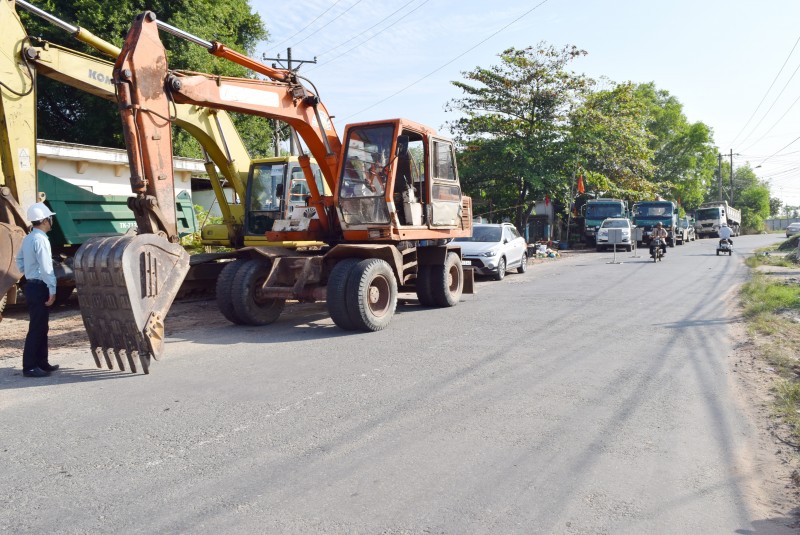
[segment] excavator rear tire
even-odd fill
[[[223,269],[218,277],[216,287],[216,297],[219,309],[225,318],[235,324],[241,325],[245,323],[238,315],[234,309],[233,302],[233,285],[236,274],[244,265],[246,260],[242,259],[238,259],[229,263]]]
[[[435,306],[440,307],[451,307],[456,305],[459,301],[462,295],[464,278],[462,265],[458,254],[450,251],[447,255],[443,264],[431,266],[431,293]]]
[[[347,305],[350,319],[354,322],[355,330],[378,331],[388,326],[394,314],[396,308],[398,288],[394,273],[386,261],[377,258],[363,259],[351,269],[345,292],[348,297],[345,301]]]
[[[258,326],[271,324],[279,318],[285,306],[285,298],[263,298],[258,295],[258,291],[270,272],[271,262],[265,259],[251,259],[246,261],[241,268],[237,270],[234,279],[232,296],[234,314],[241,319],[243,324]]]
[[[431,275],[433,266],[429,265],[420,265],[418,269],[416,283],[416,293],[420,304],[427,307],[432,307],[436,306],[431,290]]]
[[[362,259],[356,258],[345,258],[337,263],[332,270],[328,280],[326,289],[327,295],[326,297],[328,309],[331,318],[338,327],[345,330],[352,330],[356,329],[354,321],[350,317],[347,304],[348,294],[347,289],[347,285],[350,273],[354,267]]]
[[[4,310],[7,302],[7,295],[4,294],[1,298],[0,296],[0,313],[1,315]]]

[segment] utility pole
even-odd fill
[[[721,166],[722,154],[718,152],[718,189],[719,201],[721,202],[723,199],[722,187]]]
[[[313,60],[293,60],[291,47],[287,47],[287,53],[286,66],[282,65],[282,60],[279,53],[276,58],[267,58],[266,56],[262,56],[262,60],[267,61],[277,61],[271,65],[274,68],[278,68],[278,65],[283,68],[296,73],[302,65],[304,63],[317,63],[316,55]],[[290,155],[295,155],[296,148],[295,147],[295,136],[292,129],[290,128],[289,142],[290,144]],[[299,64],[294,68],[293,62]],[[275,156],[279,156],[277,149]]]
[[[730,188],[731,186],[730,195],[730,205],[733,206],[734,202],[734,184],[733,161],[733,152],[730,148]]]

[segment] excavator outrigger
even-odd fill
[[[263,325],[277,320],[287,299],[306,301],[326,300],[332,319],[340,328],[373,331],[385,328],[394,314],[398,291],[415,291],[421,303],[428,306],[455,306],[463,291],[471,292],[471,273],[465,278],[458,247],[450,242],[452,238],[471,235],[471,199],[462,194],[457,172],[453,143],[426,126],[400,118],[347,125],[342,143],[317,92],[304,86],[296,72],[269,67],[216,43],[210,43],[157,20],[153,12],[137,16],[114,67],[114,80],[131,167],[132,205],[138,225],[138,235],[88,241],[77,253],[75,267],[83,317],[97,361],[99,352],[138,355],[144,370],[163,353],[164,318],[189,264],[186,254],[177,242],[172,184],[171,103],[176,103],[262,116],[288,122],[314,157],[332,194],[328,196],[316,185],[307,153],[299,157],[309,191],[307,208],[319,215],[315,220],[301,215],[275,222],[267,236],[271,241],[320,240],[328,246],[311,254],[270,247],[255,247],[226,267],[219,277],[217,294],[224,314],[235,323]],[[170,71],[158,27],[203,46],[213,54],[245,66],[269,78],[265,80],[236,78]]]

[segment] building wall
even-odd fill
[[[130,183],[130,171],[127,154],[125,150],[40,140],[37,144],[37,168],[99,195],[132,195]],[[205,176],[205,169],[201,160],[182,158],[174,158],[175,180],[175,195],[185,190],[191,194],[191,177]]]

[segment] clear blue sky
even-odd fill
[[[462,79],[462,72],[498,63],[497,54],[509,47],[523,48],[544,41],[555,46],[576,45],[589,54],[573,63],[573,70],[596,78],[605,77],[613,81],[652,82],[679,99],[689,120],[709,124],[720,152],[734,151],[734,167],[750,162],[760,177],[769,181],[773,195],[800,206],[800,101],[800,74],[791,77],[800,66],[800,45],[791,53],[800,36],[800,0],[674,0],[659,2],[636,0],[506,0],[498,3],[484,0],[380,0],[250,0],[254,9],[260,13],[272,37],[258,47],[258,55],[285,58],[289,46],[295,59],[318,59],[317,65],[304,65],[299,71],[314,82],[340,133],[348,122],[404,117],[447,131],[445,122],[458,116],[444,111],[444,104],[460,94],[450,81]]]

